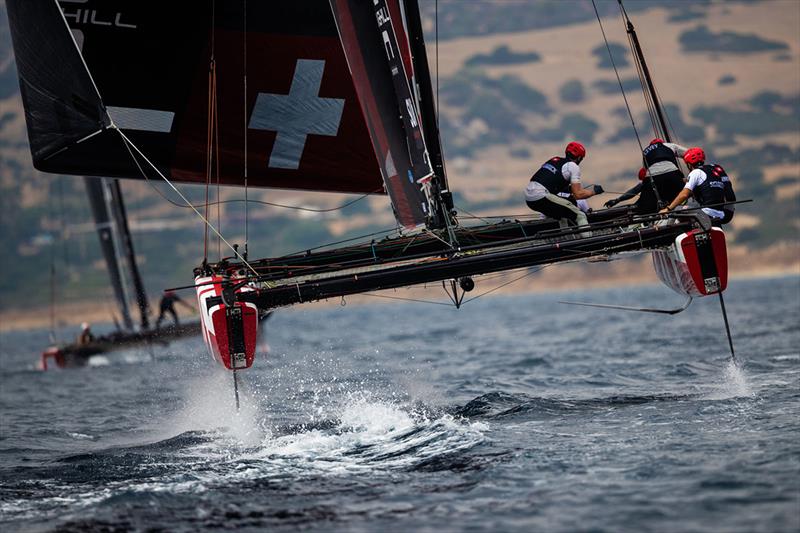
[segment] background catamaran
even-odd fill
[[[140,346],[164,345],[175,339],[200,333],[200,326],[198,322],[170,325],[163,328],[152,328],[149,305],[137,262],[121,187],[117,179],[86,177],[85,182],[87,195],[116,303],[116,307],[120,321],[115,320],[117,328],[114,332],[97,337],[87,343],[67,342],[57,343],[55,323],[51,325],[51,340],[53,344],[42,352],[40,367],[46,371],[50,359],[60,368],[84,366],[91,356],[115,350]],[[139,323],[137,329],[130,314],[131,284],[139,314]]]
[[[157,3],[127,0],[71,2],[11,0],[8,7],[34,165],[39,171],[165,181],[187,202],[175,183],[204,184],[206,203],[192,208],[205,225],[204,256],[195,273],[205,340],[216,359],[233,372],[253,365],[258,317],[276,307],[414,284],[440,282],[457,307],[475,284],[472,276],[635,251],[658,250],[657,272],[672,288],[690,296],[721,294],[727,284],[724,233],[711,230],[708,219],[700,212],[639,216],[623,207],[590,214],[591,237],[549,221],[504,220],[472,226],[461,225],[453,208],[439,136],[433,94],[417,0],[316,0],[304,2],[195,2],[190,11],[175,3]],[[323,248],[297,255],[255,260],[249,248],[246,215],[243,247],[229,243],[211,222],[209,188],[223,186],[276,188],[388,195],[399,227],[399,235],[339,248]],[[666,123],[639,49],[643,88],[654,107],[653,130],[669,140]],[[209,260],[210,233],[230,248],[231,257]],[[638,45],[628,20],[632,47]]]

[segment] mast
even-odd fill
[[[345,56],[384,182],[399,224],[410,230],[423,226],[434,216],[428,185],[434,175],[425,141],[425,134],[419,121],[416,99],[409,84],[407,68],[414,66],[404,61],[405,56],[398,38],[398,31],[403,31],[402,24],[396,26],[402,13],[398,0],[374,0],[370,2],[359,0],[329,0]]]
[[[125,327],[130,330],[134,328],[128,309],[128,304],[116,251],[112,219],[111,221],[104,191],[104,180],[100,178],[86,177],[84,179],[100,242],[101,249],[105,259],[112,286]]]
[[[434,174],[432,181],[432,195],[434,214],[430,227],[437,229],[447,227],[452,243],[456,239],[450,227],[452,223],[451,213],[453,209],[452,196],[448,190],[447,180],[443,160],[440,132],[438,126],[436,109],[433,94],[433,90],[420,15],[418,0],[404,0],[402,4],[408,29],[407,33],[411,52],[414,74],[414,80],[417,86],[417,99],[420,109],[421,123],[430,161]]]
[[[119,243],[126,258],[129,271],[133,282],[137,303],[140,313],[140,325],[142,330],[149,329],[149,308],[146,294],[137,264],[122,194],[120,184],[118,179],[109,180],[109,187],[111,194],[111,211],[114,217],[118,231]]]
[[[431,165],[435,174],[439,179],[442,189],[447,189],[447,182],[443,162],[440,134],[436,120],[437,112],[434,104],[432,84],[424,40],[418,4],[418,0],[404,0],[403,5],[408,26],[408,36],[414,68],[414,76],[418,89],[417,93],[423,130]]]
[[[666,119],[651,76],[648,68],[634,27],[631,21],[628,17],[621,0],[618,1],[626,22],[626,30],[639,67],[640,77],[642,77],[645,83],[647,91],[645,95],[649,100],[658,122],[653,124],[659,131],[656,133],[667,142],[672,142]]]

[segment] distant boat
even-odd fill
[[[129,332],[119,331],[94,338],[91,342],[84,344],[73,343],[50,346],[41,354],[40,369],[48,370],[51,362],[60,368],[72,368],[86,366],[92,356],[103,354],[117,350],[136,348],[146,349],[155,346],[164,346],[177,339],[199,335],[201,331],[200,324],[196,322],[166,326],[157,330],[152,329],[135,332]]]
[[[87,343],[57,343],[49,347],[42,353],[40,365],[45,371],[49,366],[48,361],[52,360],[60,369],[85,366],[91,356],[139,346],[165,345],[176,339],[201,333],[199,321],[155,329],[151,327],[149,306],[135,255],[120,184],[117,179],[85,177],[86,187],[101,248],[106,264],[121,323],[116,322],[117,330],[109,334],[98,337]],[[133,284],[137,306],[140,312],[140,323],[138,329],[134,326],[129,310],[131,299],[127,279]]]

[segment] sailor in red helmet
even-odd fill
[[[569,192],[577,200],[584,200],[603,192],[603,188],[598,184],[585,189],[581,187],[581,174],[579,165],[586,156],[586,151],[583,145],[577,142],[571,142],[566,146],[564,158],[557,156],[550,159],[541,166],[532,176],[525,191],[526,203],[530,209],[537,211],[550,218],[557,219],[562,226],[571,223],[579,226],[588,225],[588,220],[583,211],[566,199],[558,196],[561,193]]]
[[[641,169],[639,176],[640,182],[634,187],[619,197],[608,201],[604,205],[609,208],[638,194],[639,198],[634,205],[637,213],[641,214],[657,212],[659,198],[664,205],[668,203],[679,194],[685,184],[684,175],[678,165],[678,157],[683,156],[687,149],[683,146],[673,143],[668,143],[659,138],[653,138],[642,153],[645,164],[643,177]],[[653,189],[653,181],[658,192],[658,199]]]
[[[736,198],[730,179],[720,165],[705,163],[706,156],[703,150],[697,146],[686,150],[683,158],[690,170],[688,181],[677,197],[659,212],[664,213],[671,211],[693,195],[696,202],[701,206],[703,211],[711,218],[713,224],[717,226],[730,222],[734,214],[734,205],[725,202],[735,202]]]

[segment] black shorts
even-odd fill
[[[663,174],[659,174],[651,177],[655,182],[659,197],[662,203],[666,206],[675,199],[684,187],[684,178],[681,170],[677,170]],[[650,175],[643,181],[640,197],[634,205],[637,214],[657,213],[658,209],[658,200],[654,191]]]

